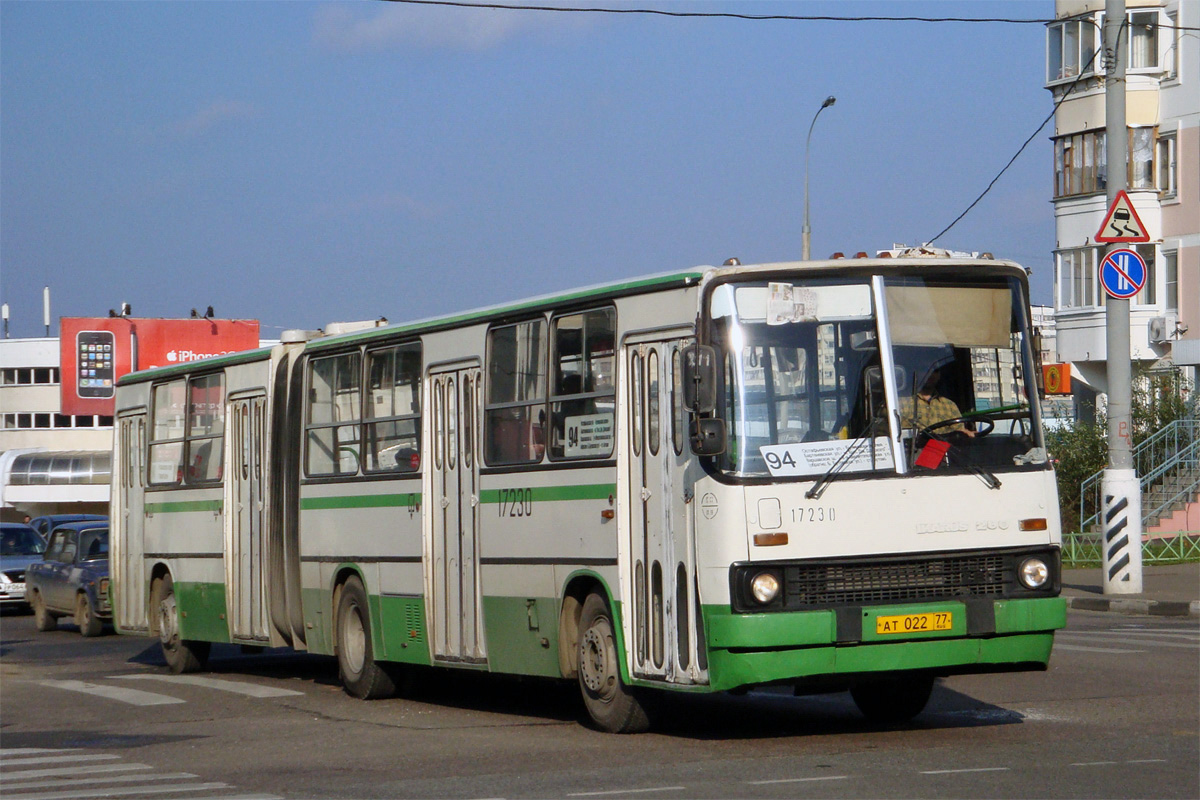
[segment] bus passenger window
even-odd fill
[[[552,459],[606,458],[612,456],[614,440],[615,399],[613,375],[615,368],[615,309],[609,307],[555,318],[552,323],[550,453]]]
[[[365,471],[416,472],[420,466],[420,407],[421,347],[419,343],[413,343],[368,353],[368,398],[364,431]]]
[[[487,463],[492,465],[505,464],[532,463],[541,461],[545,450],[546,404],[546,322],[540,319],[495,328],[488,332],[486,397],[485,404],[485,451]]]
[[[359,438],[359,428],[361,401],[360,354],[356,352],[311,360],[309,370],[309,393],[306,424],[307,432],[307,474],[311,476],[356,474],[359,468],[361,448]]]

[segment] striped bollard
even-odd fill
[[[1140,482],[1134,469],[1105,469],[1101,480],[1103,537],[1102,548],[1102,578],[1104,594],[1139,594],[1143,592],[1141,494]]]

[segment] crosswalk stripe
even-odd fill
[[[144,786],[142,787],[113,787],[74,791],[40,792],[21,794],[5,794],[5,800],[82,800],[90,798],[126,797],[131,795],[162,794],[165,788],[159,786]],[[217,782],[171,786],[169,792],[190,792],[229,788],[229,784]]]
[[[76,680],[52,680],[40,682],[40,685],[94,695],[138,706],[144,706],[174,704],[183,704],[184,700],[165,695],[122,687],[114,687],[88,683]]]
[[[86,774],[91,775],[101,773],[152,769],[151,765],[137,763],[133,764],[115,764],[97,765],[89,764],[84,766],[13,771],[5,771],[1,773],[6,780]]]
[[[137,781],[188,780],[200,777],[190,773],[165,773],[163,774],[135,774],[96,776],[30,781],[15,783],[5,780],[4,787],[6,793],[18,789],[42,789],[78,787],[104,783],[115,783]]]
[[[8,748],[6,749],[0,749],[0,763],[9,758],[38,754],[74,752],[77,748]]]
[[[1074,645],[1059,642],[1055,642],[1053,650],[1058,651],[1089,652],[1119,654],[1126,654],[1145,653],[1145,650],[1140,650],[1094,647]]]
[[[39,755],[23,758],[10,759],[5,761],[3,766],[24,766],[38,764],[106,760],[117,759],[121,756],[107,754],[62,754],[58,755]]]
[[[1200,642],[1184,642],[1152,640],[1143,636],[1135,641],[1131,641],[1127,643],[1143,646],[1147,646],[1171,648],[1194,649],[1200,648]],[[1093,633],[1102,634],[1106,632],[1095,632],[1086,634],[1074,632],[1065,632],[1058,635],[1067,635],[1074,639],[1082,639],[1103,638],[1101,637],[1094,637]],[[1107,635],[1119,635],[1122,639],[1127,638],[1123,635],[1111,633]]]
[[[143,673],[108,676],[112,679],[133,680],[153,680],[170,683],[197,686],[259,698],[303,695],[303,692],[287,689],[244,682],[190,675],[144,674]]]

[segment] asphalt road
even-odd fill
[[[639,736],[612,736],[591,730],[572,686],[458,673],[421,675],[404,698],[362,703],[342,693],[332,659],[277,652],[248,656],[231,647],[215,648],[209,672],[187,677],[167,673],[154,640],[107,635],[86,641],[65,621],[55,633],[35,633],[31,616],[0,617],[0,794],[7,800],[71,800],[91,797],[182,798],[552,798],[1011,797],[1200,797],[1200,625],[1195,618],[1164,618],[1072,611],[1047,673],[952,678],[940,682],[926,711],[907,726],[885,727],[865,723],[846,694],[796,698],[779,691],[671,698],[655,731]]]

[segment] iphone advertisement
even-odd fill
[[[150,319],[119,317],[99,318],[60,318],[61,413],[67,415],[113,415],[116,382],[132,371],[186,364],[206,358],[252,349],[259,347],[259,324],[257,320],[175,319]]]

